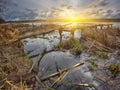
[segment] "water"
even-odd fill
[[[77,22],[75,23],[74,21],[74,24],[87,24],[85,23],[90,24],[112,24],[116,27],[120,27],[120,22],[83,22],[81,23]],[[57,22],[58,23],[54,22],[56,23],[52,22],[54,23],[49,23],[43,22],[41,23],[37,22],[35,23],[24,23],[27,24],[36,25],[49,24],[54,24],[61,25],[70,24],[72,23],[66,23],[68,22],[63,23],[65,22],[61,23]]]
[[[99,74],[106,78],[111,76],[111,72],[107,70],[103,70],[105,69],[103,68],[99,70],[96,69],[92,71],[89,70],[89,66],[91,66],[91,65],[88,60],[91,59],[96,60],[98,61],[94,61],[98,64],[98,68],[105,65],[105,61],[106,62],[109,64],[112,62],[117,63],[113,61],[115,61],[119,62],[119,60],[116,60],[115,55],[113,55],[111,54],[109,59],[105,60],[107,61],[101,59],[95,56],[92,56],[87,53],[83,52],[82,53],[81,55],[77,56],[75,56],[68,51],[64,52],[60,51],[54,51],[50,53],[47,53],[42,59],[40,63],[38,76],[40,77],[47,76],[56,72],[56,64],[61,70],[74,65],[83,61],[85,62],[85,64],[79,67],[69,71],[69,72],[64,74],[62,80],[56,84],[53,88],[56,90],[95,90],[95,88],[91,87],[86,87],[76,86],[72,84],[79,84],[77,83],[86,84],[92,84],[93,86],[98,88],[98,90],[113,90],[111,85],[108,84],[110,83],[101,79],[103,78],[99,77],[95,77]],[[31,38],[23,40],[24,44],[24,48],[26,54],[27,53],[31,56],[37,55],[39,54],[45,49],[48,51],[53,49],[60,41],[60,37],[58,31],[56,31],[51,33],[44,35],[46,36],[41,35],[34,38]],[[63,40],[69,39],[71,36],[69,32],[63,32],[62,37]],[[81,32],[80,30],[76,30],[75,34],[75,38],[80,38],[81,36]],[[37,60],[39,59],[36,57],[31,59],[34,63],[38,63]],[[44,83],[49,86],[53,85],[50,83],[52,82],[47,81]],[[119,86],[116,86],[116,88],[114,90],[119,90],[118,88],[120,88]],[[116,26],[119,25],[117,22]],[[115,82],[115,81],[116,80],[112,81]],[[120,77],[115,77],[118,78]],[[117,83],[119,83],[118,81]],[[38,90],[37,88],[36,90]]]

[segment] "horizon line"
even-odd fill
[[[5,21],[5,23],[23,23],[27,22],[25,23],[30,22],[120,22],[120,18],[83,18],[85,19],[81,18],[83,19],[72,20],[66,19],[40,19],[26,20],[17,20],[9,21]]]

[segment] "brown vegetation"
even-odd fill
[[[100,29],[95,30],[97,29],[93,30],[95,29],[90,30],[92,29],[87,29],[83,30],[82,38],[81,39],[83,42],[84,46],[89,47],[87,48],[92,49],[93,49],[94,46],[96,48],[103,51],[112,52],[117,49],[120,48],[120,29],[118,28],[106,28],[108,29],[98,30]],[[91,45],[91,48],[88,48],[90,47]]]
[[[21,41],[19,41],[10,45],[6,45],[7,42],[12,39],[17,38],[18,38],[19,34],[19,31],[16,29],[15,29],[8,25],[9,26],[3,27],[5,26],[0,26],[0,89],[11,90],[26,90],[24,89],[11,89],[9,88],[14,88],[15,86],[15,85],[19,84],[21,80],[20,78],[22,78],[22,81],[27,83],[28,80],[30,80],[30,77],[28,73],[29,69],[31,65],[31,62],[28,57],[24,56],[23,50],[23,46]]]

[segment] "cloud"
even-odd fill
[[[4,0],[4,3],[3,3],[6,8],[4,12],[0,13],[0,16],[6,20],[17,20],[15,19],[20,20],[33,19],[37,16],[37,13],[33,11],[35,10],[33,10],[28,8],[22,7],[14,0],[9,1],[11,0]]]
[[[116,12],[120,12],[120,10],[116,10]]]
[[[118,13],[120,10],[117,10],[118,8],[115,6],[118,5],[118,2],[117,1],[119,0],[113,0],[115,1],[111,0],[97,0],[94,2],[89,4],[87,8],[84,8],[83,12],[81,13],[85,13],[89,14],[90,17],[97,18],[115,18],[115,16],[119,17],[120,19],[119,15],[114,11],[116,11],[116,9]],[[119,4],[120,5],[120,2]]]
[[[119,7],[120,5],[120,0],[3,0],[6,7],[6,11],[1,14],[0,12],[0,15],[6,19],[12,20],[13,19],[43,19],[47,19],[58,18],[60,12],[64,11],[64,9],[72,10],[77,12],[78,15],[87,17],[102,18],[112,18],[119,17],[120,11]]]
[[[98,6],[99,6],[103,7],[108,5],[109,3],[109,1],[107,0],[101,0],[98,2]]]
[[[114,10],[114,15],[113,13],[112,18],[120,18],[120,10],[116,10],[115,12]]]
[[[114,15],[113,18],[120,18],[120,13],[118,13]]]

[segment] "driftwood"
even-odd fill
[[[85,41],[83,42],[88,42],[86,43],[90,46],[87,51],[88,53],[93,47],[98,49],[102,51],[109,52],[113,52],[114,50],[112,48],[108,47],[103,44],[102,44],[99,42],[95,40],[89,39],[91,38],[87,38],[85,39],[83,38],[81,39]],[[91,44],[91,42],[92,42],[92,43]],[[88,47],[88,46],[87,45],[87,47]]]
[[[54,31],[55,30],[51,29],[47,31],[46,31],[37,32],[30,34],[22,36],[20,36],[17,38],[9,40],[8,43],[5,43],[8,45],[21,40],[24,39],[32,37],[39,35],[46,34]]]
[[[94,45],[96,41],[94,40],[89,48],[88,48],[87,52],[89,52]]]
[[[52,87],[53,87],[59,82],[65,78],[68,73],[69,72],[66,73],[65,71],[62,76],[61,74],[56,80],[55,80],[51,86]]]
[[[57,72],[48,76],[40,78],[40,79],[42,82],[50,79],[51,78],[55,77],[63,73],[73,69],[78,67],[84,64],[84,62],[80,62],[82,63],[79,63],[70,67],[64,69],[59,72]]]
[[[72,84],[72,85],[80,87],[92,87],[90,88],[94,87],[96,89],[94,90],[99,90],[95,85],[89,84],[76,83]]]
[[[98,45],[102,48],[101,49],[108,51],[113,52],[113,49],[102,44],[97,41],[96,40],[96,45],[97,43],[96,48]]]

